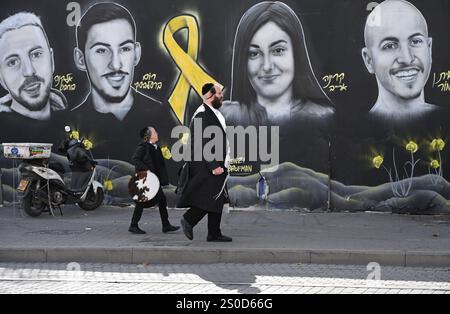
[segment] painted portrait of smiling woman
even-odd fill
[[[297,118],[319,120],[329,119],[334,113],[334,108],[319,84],[313,71],[308,54],[302,25],[298,17],[292,9],[284,3],[267,1],[255,5],[246,11],[238,24],[234,41],[231,90],[230,101],[225,102],[222,110],[229,125],[279,125]]]

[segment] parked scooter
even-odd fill
[[[94,180],[96,172],[95,169],[97,163],[93,158],[92,153],[85,148],[82,140],[68,137],[60,147],[60,151],[66,154],[72,171],[71,184],[70,188],[67,187],[63,179],[64,171],[63,167],[56,167],[48,162],[48,158],[40,159],[23,159],[18,168],[21,175],[21,180],[18,189],[22,194],[22,202],[24,211],[30,216],[37,217],[47,208],[54,215],[53,209],[58,208],[62,214],[60,205],[65,204],[75,203],[81,208],[88,211],[97,209],[103,202],[104,196],[103,187],[100,182]],[[69,127],[66,127],[66,131],[69,136],[71,131]]]

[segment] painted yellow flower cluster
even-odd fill
[[[430,143],[430,148],[432,151],[441,152],[445,148],[446,144],[444,140],[440,138],[434,138]],[[408,151],[412,154],[416,153],[419,149],[419,145],[415,142],[413,141],[409,141],[405,146],[406,151]],[[372,165],[377,169],[378,169],[382,166],[384,161],[384,157],[380,155],[376,155],[372,160]],[[441,165],[440,161],[436,159],[432,159],[430,162],[430,167],[434,169],[438,169]]]

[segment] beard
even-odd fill
[[[50,98],[51,84],[49,83],[44,87],[43,93],[38,100],[30,100],[25,97],[21,96],[21,95],[28,84],[39,83],[45,84],[45,80],[38,76],[33,76],[27,78],[23,84],[19,88],[18,94],[10,90],[9,92],[11,96],[16,102],[20,104],[24,107],[31,111],[41,111],[47,104]]]
[[[218,110],[220,107],[221,109],[222,103],[222,102],[219,98],[215,97],[212,101],[211,103],[213,107],[214,108]]]
[[[87,74],[90,80],[90,82],[91,88],[95,90],[98,94],[105,102],[115,104],[120,103],[125,99],[129,92],[130,86],[128,89],[124,94],[125,95],[113,96],[105,92],[102,88],[98,88],[94,83],[93,84],[91,79],[92,75],[88,67],[87,70]],[[106,74],[115,74],[115,73],[128,75],[129,73],[119,70],[120,71],[113,72]],[[132,73],[131,78],[133,78],[133,74]],[[103,78],[106,75],[102,75]]]
[[[109,95],[102,90],[101,89],[97,89],[92,83],[92,88],[95,89],[95,90],[105,102],[110,103],[120,103],[125,99],[128,94],[128,90],[123,96],[113,96]]]

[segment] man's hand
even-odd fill
[[[224,171],[225,170],[221,167],[218,167],[212,171],[213,175],[221,175]]]

